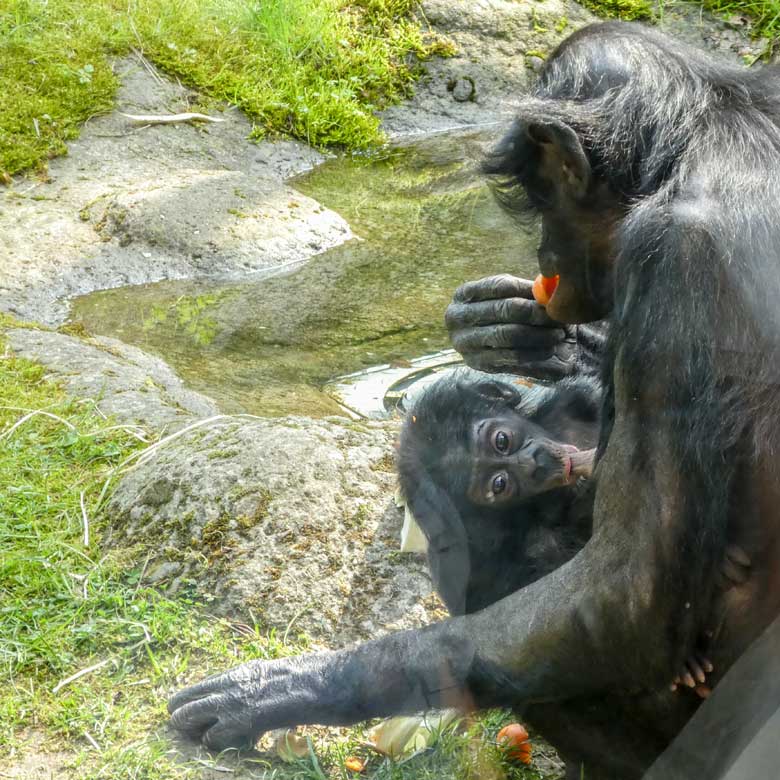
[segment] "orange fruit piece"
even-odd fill
[[[345,759],[345,768],[353,772],[362,772],[365,768],[365,762],[358,758],[353,756]]]
[[[527,730],[520,723],[513,723],[504,727],[498,732],[497,739],[497,743],[503,750],[506,757],[527,764],[531,764],[531,756],[532,748]]]
[[[534,299],[541,305],[546,306],[555,291],[560,277],[557,275],[553,277],[545,277],[540,274],[533,281],[532,291]]]

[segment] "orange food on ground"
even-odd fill
[[[506,757],[527,764],[531,764],[531,756],[532,748],[527,730],[520,723],[513,723],[504,727],[498,732],[497,739],[497,743],[503,750]]]
[[[556,289],[560,277],[557,275],[553,277],[545,277],[540,274],[533,281],[532,291],[534,298],[540,305],[546,306]]]
[[[345,760],[345,767],[349,770],[355,772],[362,772],[365,768],[365,762],[359,758],[355,757],[350,757]]]

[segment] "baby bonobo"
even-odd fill
[[[428,558],[434,581],[451,614],[480,610],[563,565],[581,549],[592,535],[593,485],[592,475],[600,426],[601,392],[597,381],[591,378],[564,379],[553,386],[531,386],[510,376],[492,376],[462,368],[438,380],[421,394],[406,418],[400,438],[398,465],[401,488],[412,512],[428,540]],[[707,696],[706,677],[713,666],[699,649],[686,662],[672,684],[695,688],[700,696]],[[750,562],[739,548],[729,548],[723,567],[724,588],[745,582]]]

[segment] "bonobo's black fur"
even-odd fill
[[[716,561],[722,558],[735,479],[746,458],[776,449],[780,395],[767,390],[777,384],[777,354],[780,347],[780,177],[768,174],[780,165],[780,80],[776,69],[744,70],[721,64],[645,29],[608,24],[574,33],[551,58],[511,132],[485,164],[500,201],[514,213],[547,215],[556,210],[550,184],[536,175],[540,145],[529,141],[529,127],[540,121],[563,124],[575,131],[591,169],[590,198],[613,198],[622,212],[615,229],[614,270],[589,279],[590,294],[614,305],[603,371],[607,396],[600,450],[605,451],[612,430],[615,391],[629,400],[631,452],[625,452],[632,472],[651,470],[654,451],[641,434],[645,410],[630,403],[651,391],[667,403],[668,448],[684,479],[675,533],[677,554],[666,561],[667,579],[678,593],[711,593]],[[667,626],[674,643],[688,645],[711,607],[709,598],[701,598],[690,608],[681,600]],[[578,248],[552,215],[544,249],[558,259],[571,254],[588,257],[588,236]]]
[[[651,30],[611,22],[586,28],[567,39],[545,64],[531,96],[521,101],[518,123],[491,164],[506,203],[513,206],[520,190],[542,219],[539,269],[561,279],[546,309],[551,317],[571,324],[611,316],[610,342],[603,377],[606,394],[594,503],[593,536],[580,553],[555,571],[487,608],[414,631],[396,633],[348,650],[245,665],[179,692],[169,703],[173,725],[215,747],[245,744],[267,730],[301,723],[349,723],[370,717],[441,706],[487,707],[510,701],[548,709],[554,741],[573,763],[584,762],[586,778],[636,779],[679,730],[699,702],[667,691],[668,683],[707,624],[717,627],[713,660],[721,675],[780,612],[780,480],[776,466],[780,429],[777,367],[780,363],[780,80],[775,69],[749,70],[720,64]],[[715,597],[714,581],[728,541],[742,546],[752,562],[751,588],[738,596]],[[420,514],[451,511],[446,504],[420,507]],[[717,767],[718,739],[710,746]]]
[[[400,439],[397,461],[401,491],[428,541],[427,555],[434,582],[451,615],[475,612],[526,586],[568,561],[584,546],[592,531],[593,489],[583,481],[520,497],[509,505],[488,508],[474,504],[466,493],[475,458],[472,445],[474,427],[482,420],[511,414],[522,429],[525,420],[532,431],[585,449],[594,447],[598,434],[601,393],[597,380],[588,378],[562,380],[553,387],[531,387],[461,368],[437,380],[416,400],[405,420]],[[447,513],[427,513],[423,507],[449,505]]]

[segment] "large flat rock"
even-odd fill
[[[121,114],[170,114],[190,110],[191,94],[180,85],[163,78],[142,59],[130,58],[115,65],[121,83],[116,111],[88,122],[79,139],[69,145],[69,155],[50,162],[48,181],[18,178],[13,188],[0,190],[0,308],[21,318],[58,325],[67,316],[67,297],[102,289],[174,278],[236,277],[287,268],[352,237],[345,220],[285,183],[286,178],[316,165],[324,157],[303,143],[292,141],[256,143],[248,139],[253,126],[237,109],[214,114],[225,121],[218,124],[138,125]]]
[[[269,627],[302,631],[332,647],[395,629],[424,625],[444,613],[433,592],[423,556],[398,554],[403,514],[393,500],[396,479],[392,459],[393,426],[377,423],[362,425],[337,420],[234,418],[226,417],[188,431],[153,451],[121,479],[105,512],[111,526],[107,544],[123,547],[141,544],[149,558],[146,577],[173,592],[186,583],[195,584],[200,595],[214,599],[214,609]]]

